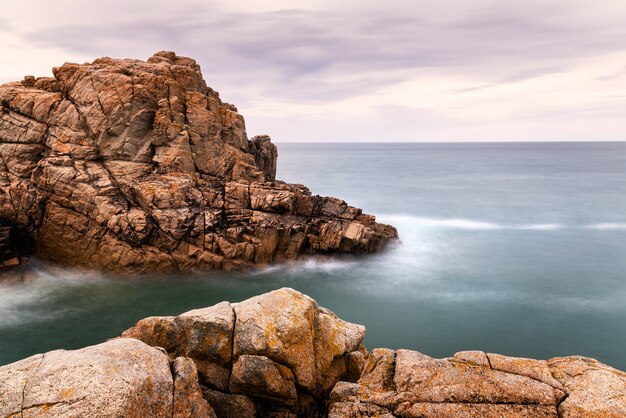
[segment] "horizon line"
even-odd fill
[[[366,143],[382,143],[395,144],[418,143],[427,143],[431,144],[438,143],[511,143],[619,143],[626,142],[626,139],[622,140],[492,140],[448,140],[434,141],[412,140],[329,140],[307,140],[301,141],[285,140],[276,140],[272,139],[272,142],[279,144],[296,144],[313,143],[317,144],[322,143],[334,144],[343,143],[361,144]]]

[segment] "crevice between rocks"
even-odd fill
[[[230,381],[231,379],[233,366],[235,362],[235,337],[237,320],[237,316],[235,308],[236,304],[230,304],[231,309],[233,314],[233,323],[231,335],[231,349],[230,362],[230,366],[228,370],[228,384],[230,388]]]
[[[172,375],[172,399],[171,403],[172,407],[171,412],[171,418],[174,418],[175,408],[175,403],[176,381],[176,374],[174,368],[174,364],[173,360],[170,359],[168,354],[165,355],[168,357],[168,361],[171,377]]]
[[[565,395],[556,405],[556,409],[557,415],[559,418],[563,418],[564,416],[562,411],[561,410],[561,405],[569,396],[568,392],[567,394],[566,392]]]
[[[548,386],[556,390],[562,391],[566,396],[567,394],[565,387],[562,382],[555,378],[550,368],[548,367],[551,375],[555,381],[560,383],[563,387],[557,387],[551,384],[531,376],[514,372],[493,367],[490,360],[488,355],[486,353],[486,357],[490,367],[493,371],[497,371],[509,374],[526,378]]]
[[[30,406],[26,408],[24,407],[26,390],[29,382],[29,378],[26,378],[26,381],[23,388],[22,393],[22,400],[20,412],[20,417],[23,418],[23,413],[24,409],[28,409],[32,407],[33,406]],[[41,359],[35,368],[33,372],[33,378],[37,373],[39,368],[43,362],[45,358],[46,353],[43,353]]]
[[[397,350],[394,350],[394,352],[392,364],[393,371],[392,378],[392,382],[393,391],[396,393],[398,393],[395,376],[396,375],[397,357]]]
[[[489,367],[492,370],[497,370],[493,368],[491,361],[488,354],[486,353],[485,352],[485,356],[487,360]]]
[[[501,405],[524,406],[537,406],[549,408],[555,405],[537,403],[525,402],[480,402],[458,401],[417,401],[412,403],[413,405],[420,404],[427,404],[440,405],[444,404],[461,405]]]
[[[85,396],[69,401],[61,401],[49,402],[45,402],[34,404],[22,409],[22,414],[24,410],[26,410],[42,407],[46,408],[46,409],[56,405],[72,405],[83,400],[87,398],[87,396]]]

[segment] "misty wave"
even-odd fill
[[[403,224],[409,224],[419,227],[437,229],[435,228],[445,229],[478,230],[555,230],[565,228],[564,225],[555,223],[519,224],[507,224],[478,220],[459,218],[437,218],[423,217],[408,215],[383,215],[378,217],[381,221],[385,222]]]
[[[506,223],[498,223],[480,220],[457,218],[438,218],[424,217],[409,215],[382,215],[377,218],[383,222],[426,229],[451,229],[481,231],[500,230],[510,230],[549,231],[565,229],[615,230],[626,230],[626,223],[595,223],[580,225],[570,225],[555,223],[530,223],[526,224]]]
[[[597,223],[588,225],[587,226],[588,229],[601,230],[626,230],[626,223]]]
[[[57,317],[62,317],[65,311],[65,307],[56,305],[54,310],[40,311],[39,307],[50,303],[69,289],[82,287],[86,285],[100,284],[106,286],[106,276],[95,272],[88,272],[59,267],[35,258],[31,259],[30,273],[27,280],[23,283],[11,284],[0,284],[0,326],[15,325],[24,322],[48,321]]]
[[[346,259],[330,256],[318,256],[320,255],[286,262],[280,264],[270,265],[257,270],[251,271],[250,274],[254,276],[271,274],[287,272],[287,273],[296,274],[310,272],[332,273],[353,268],[356,264],[355,260]]]

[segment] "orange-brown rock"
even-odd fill
[[[486,354],[479,351],[461,352],[447,359],[435,359],[415,351],[377,349],[372,351],[358,383],[338,382],[331,393],[329,417],[343,417],[398,416],[410,418],[467,417],[553,417],[613,417],[624,416],[626,409],[626,374],[591,359],[576,357],[557,358],[547,361],[508,357],[497,354]]]
[[[560,417],[568,418],[577,417],[600,418],[614,418],[626,416],[626,373],[601,363],[594,359],[577,356],[572,357],[554,358],[548,361],[550,369],[557,380],[562,383],[569,396],[559,406]]]
[[[393,227],[376,223],[372,217],[338,199],[314,196],[302,185],[288,184],[275,180],[277,151],[268,136],[247,137],[244,120],[235,107],[221,101],[218,94],[207,86],[194,59],[176,56],[173,52],[159,52],[146,61],[104,58],[85,64],[66,64],[53,70],[54,78],[32,78],[0,86],[0,267],[19,264],[22,256],[32,253],[60,264],[121,272],[171,271],[201,269],[237,270],[256,265],[292,259],[305,254],[336,252],[360,253],[377,251],[398,235]]]
[[[176,317],[152,317],[141,320],[134,326],[123,333],[121,337],[138,339],[150,345],[161,347],[167,351],[171,358],[182,356],[193,359],[199,373],[199,381],[214,400],[211,404],[217,412],[250,408],[242,395],[256,400],[255,410],[277,413],[316,414],[325,409],[325,398],[339,380],[356,380],[359,376],[366,352],[361,343],[365,333],[365,327],[341,320],[332,312],[319,306],[313,299],[292,289],[284,288],[234,304],[223,302],[212,307],[187,312]]]

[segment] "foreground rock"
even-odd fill
[[[225,302],[172,317],[152,317],[141,320],[116,340],[77,351],[57,351],[35,356],[0,368],[0,418],[20,416],[59,417],[96,416],[255,417],[556,417],[626,417],[626,374],[594,360],[582,357],[555,358],[548,361],[509,357],[476,351],[461,352],[447,359],[435,359],[415,351],[376,349],[368,353],[361,343],[365,332],[364,327],[343,321],[308,297],[291,289],[282,289],[237,303]]]
[[[557,358],[547,361],[510,357],[480,352],[461,352],[449,359],[435,359],[414,351],[377,349],[371,352],[358,383],[338,382],[330,397],[330,417],[367,417],[372,416],[437,417],[626,417],[626,374],[594,360],[580,357]]]
[[[376,223],[374,218],[336,198],[313,196],[305,186],[275,180],[277,150],[266,135],[247,139],[244,120],[235,107],[221,101],[218,94],[207,86],[195,60],[162,51],[145,61],[101,58],[89,64],[66,64],[53,70],[54,78],[25,77],[24,81],[0,85],[0,269],[20,265],[29,253],[66,265],[124,272],[170,271],[200,269],[237,269],[295,258],[303,254],[340,252],[361,253],[377,251],[398,234],[393,227]]]
[[[0,368],[0,417],[86,417],[91,416],[114,417],[215,417],[214,412],[202,395],[197,379],[194,364],[190,360],[181,358],[175,360],[171,367],[169,358],[159,350],[133,339],[120,339],[74,351],[59,350],[31,357],[4,367]]]
[[[228,411],[235,405],[243,405],[243,409],[259,411],[263,416],[272,413],[293,413],[303,416],[318,416],[326,411],[326,399],[336,382],[358,378],[366,353],[361,343],[365,334],[365,327],[340,320],[331,312],[318,306],[314,300],[292,289],[281,289],[234,304],[223,302],[210,308],[191,311],[176,317],[152,317],[141,320],[132,328],[123,333],[122,337],[139,339],[150,345],[163,347],[172,358],[183,356],[193,359],[199,372],[200,383],[207,388],[208,397],[216,411]],[[224,416],[239,416],[230,413]]]

